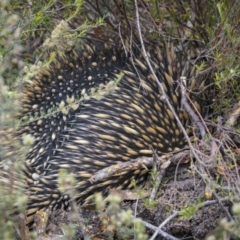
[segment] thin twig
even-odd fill
[[[179,238],[177,238],[164,231],[160,229],[158,232],[158,234],[162,236],[163,237],[165,238],[163,239],[175,240],[179,240]],[[157,230],[157,227],[145,221],[144,222],[141,218],[142,223],[149,229],[155,231]]]
[[[202,123],[199,118],[195,113],[191,107],[190,106],[187,100],[186,95],[186,90],[184,84],[183,86],[183,82],[186,82],[186,77],[181,77],[180,85],[181,93],[181,103],[182,105],[186,110],[192,118],[197,125],[200,131],[200,134],[203,140],[205,139],[206,133],[204,125]]]
[[[174,211],[172,215],[171,215],[160,224],[153,235],[149,240],[154,240],[158,234],[158,233],[161,229],[163,227],[170,221],[174,218],[178,216],[179,212],[180,211]]]

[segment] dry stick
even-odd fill
[[[148,169],[153,167],[156,162],[156,161],[154,161],[153,157],[139,157],[139,158],[126,162],[116,163],[118,164],[113,164],[98,171],[89,178],[88,181],[93,184],[94,182],[103,181],[112,176],[116,174],[117,174],[131,170],[144,169]],[[188,153],[188,151],[183,151],[185,152],[181,152],[173,154],[169,153],[170,154],[165,154],[160,157],[157,158],[157,159],[157,164],[160,164],[160,173],[157,178],[157,181],[161,181],[158,184],[156,181],[156,185],[161,183],[162,176],[163,177],[168,166],[172,163],[176,164],[176,161],[185,157]]]
[[[89,178],[88,181],[93,184],[95,182],[102,181],[112,176],[113,175],[132,170],[146,169],[153,168],[155,162],[153,158],[154,157],[139,157],[135,159],[126,162],[116,163],[118,164],[113,164],[98,171]],[[169,154],[165,154],[161,156],[161,158],[157,157],[157,164],[161,164],[161,169],[163,169],[162,171],[168,167],[172,161],[176,161],[177,156],[181,156],[182,152],[174,155],[170,153]],[[168,161],[165,160],[168,159]]]
[[[162,236],[163,237],[165,238],[163,239],[175,240],[179,240],[179,238],[177,238],[164,231],[160,229],[158,231],[158,234]],[[154,231],[156,231],[157,229],[157,227],[149,223],[144,221],[141,219],[141,220],[146,227]]]
[[[183,86],[183,81],[185,84],[186,80],[186,77],[183,76],[179,79],[181,80],[180,84],[181,94],[181,103],[182,105],[190,115],[196,123],[200,131],[200,136],[201,134],[202,139],[205,139],[206,133],[204,125],[202,123],[199,118],[192,109],[187,101],[186,94],[186,89],[184,85]]]
[[[20,214],[16,216],[13,219],[14,226],[17,233],[20,238],[26,240],[30,240],[29,231],[29,230],[27,226],[27,219],[25,214]]]
[[[92,183],[105,180],[107,178],[115,174],[120,173],[124,171],[135,170],[142,168],[152,167],[154,163],[152,157],[138,157],[140,158],[126,162],[119,163],[117,164],[111,165],[108,167],[106,167],[98,171],[91,177],[87,180],[90,181]]]
[[[158,234],[162,227],[166,225],[169,221],[178,216],[179,212],[180,211],[174,211],[172,215],[171,215],[160,224],[153,235],[149,240],[154,240],[155,238]]]

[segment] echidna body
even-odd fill
[[[185,146],[185,139],[172,113],[165,102],[161,97],[156,81],[149,69],[140,50],[136,48],[127,56],[121,47],[113,45],[99,44],[89,44],[80,49],[67,52],[64,57],[60,57],[52,63],[50,67],[33,78],[24,88],[23,92],[22,117],[28,118],[19,131],[19,135],[30,134],[35,137],[35,141],[27,156],[26,165],[26,172],[29,198],[28,205],[28,216],[32,215],[38,210],[45,209],[50,206],[54,208],[67,207],[69,203],[69,194],[60,192],[58,182],[59,170],[64,169],[75,177],[74,192],[73,199],[81,204],[89,199],[96,192],[105,192],[110,188],[124,189],[130,186],[132,179],[143,181],[148,173],[145,167],[139,169],[113,176],[109,179],[93,183],[88,180],[92,175],[101,169],[117,163],[131,160],[143,156],[152,156],[151,146],[159,154],[176,151]],[[170,48],[163,52],[159,47],[149,47],[147,51],[156,75],[163,85],[169,99],[183,124],[188,130],[189,116],[181,107],[181,95],[179,85],[180,76],[185,76],[188,81],[188,86],[196,86],[196,74],[195,67],[181,54]],[[32,117],[30,121],[28,116]]]

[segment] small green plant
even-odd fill
[[[182,208],[179,214],[183,219],[191,219],[198,210],[201,207],[198,204],[194,204],[185,208]]]
[[[132,210],[128,209],[129,210],[121,210],[120,205],[121,199],[119,196],[113,195],[110,194],[107,198],[107,201],[104,201],[102,196],[101,193],[99,193],[95,195],[95,201],[96,207],[100,214],[102,219],[103,224],[107,227],[107,231],[112,232],[116,232],[118,239],[128,239],[143,240],[148,239],[147,235],[145,232],[145,227],[141,221],[141,220],[137,218],[133,218],[133,214]],[[105,209],[105,213],[101,212]],[[108,205],[106,205],[106,202],[108,202]]]

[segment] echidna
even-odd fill
[[[50,207],[55,208],[67,208],[70,200],[69,194],[60,191],[58,182],[59,170],[64,169],[75,177],[74,194],[72,198],[79,204],[85,203],[96,192],[107,192],[109,188],[118,188],[122,189],[130,187],[132,179],[143,181],[148,173],[145,167],[140,169],[115,175],[106,180],[92,183],[88,180],[92,175],[101,169],[120,162],[125,162],[143,156],[152,156],[151,146],[160,154],[177,151],[186,145],[185,139],[172,113],[161,96],[156,80],[149,70],[140,48],[134,47],[128,55],[119,45],[111,45],[96,43],[88,43],[79,49],[71,50],[51,63],[48,69],[44,69],[23,87],[23,91],[21,116],[24,121],[19,131],[19,135],[30,134],[35,137],[35,141],[26,158],[26,179],[28,186],[27,192],[29,196],[27,213],[30,218],[36,211]],[[163,51],[157,46],[147,48],[150,60],[157,76],[163,85],[169,99],[186,129],[190,132],[188,114],[181,106],[181,94],[179,86],[180,77],[184,76],[187,80],[187,86],[192,89],[198,85],[198,78],[195,67],[186,56],[170,47]]]

